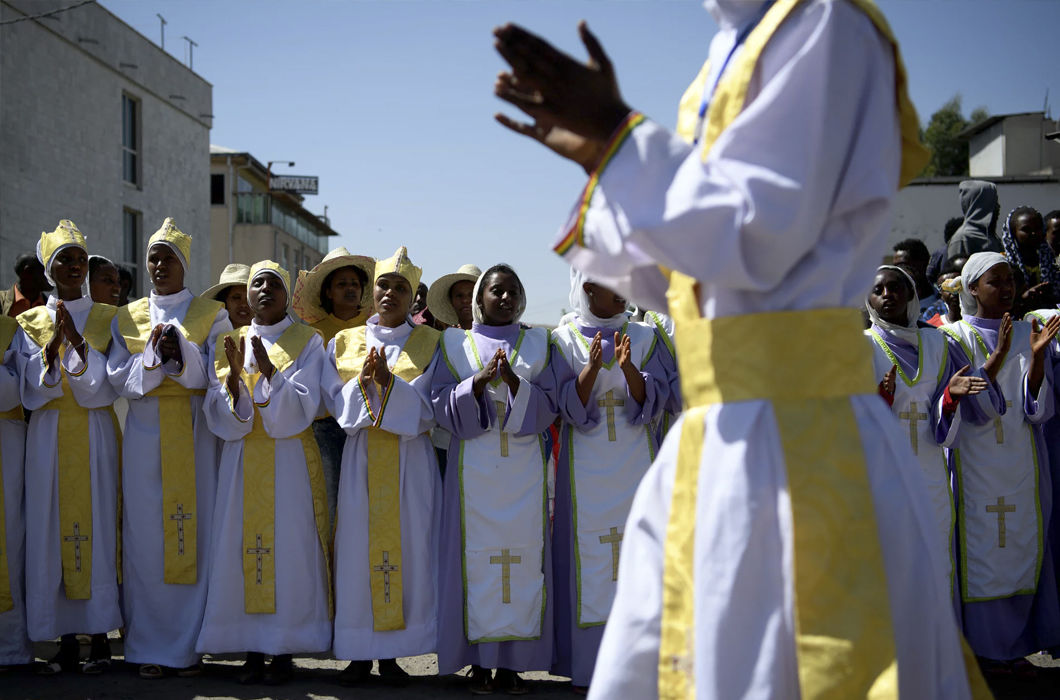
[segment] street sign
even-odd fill
[[[318,194],[318,176],[277,175],[273,175],[270,180],[269,190],[279,190],[304,194]]]

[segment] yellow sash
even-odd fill
[[[389,387],[378,387],[382,398],[375,416],[375,426],[366,429],[367,474],[369,501],[369,564],[374,631],[404,630],[402,554],[401,543],[399,437],[380,428],[383,415],[393,384],[393,378]],[[410,334],[396,363],[391,369],[392,374],[409,382],[424,373],[432,359],[441,336],[440,332],[426,326],[417,326]],[[367,354],[366,327],[340,331],[335,337],[336,368],[343,382],[357,381],[362,392],[359,376]]]
[[[351,319],[343,321],[332,314],[330,314],[310,325],[314,328],[321,332],[325,346],[341,331],[346,329],[363,326],[367,320],[374,312],[371,306],[366,306],[359,315]]]
[[[51,400],[39,410],[58,410],[57,449],[60,542],[64,589],[68,599],[89,599],[91,595],[92,548],[92,497],[89,426],[88,422],[89,410],[81,406],[74,398],[64,370],[60,370],[63,393],[61,397]],[[106,354],[110,341],[110,323],[116,311],[115,307],[94,302],[85,321],[82,337],[97,352]],[[19,315],[16,320],[27,336],[43,350],[54,335],[54,323],[47,307],[33,308]],[[67,351],[67,345],[60,348],[60,361]]]
[[[865,351],[859,312],[845,309],[758,314],[709,320],[701,318],[695,279],[672,272],[668,294],[687,417],[683,425],[664,554],[663,603],[659,671],[660,698],[694,698],[694,533],[700,460],[704,437],[704,415],[712,403],[754,400],[771,400],[784,455],[794,525],[796,642],[801,697],[805,698],[897,697],[898,673],[884,567],[859,431],[848,397],[874,391],[870,357]],[[772,36],[797,6],[800,0],[777,0],[748,37],[739,55],[722,77],[709,105],[702,157],[742,109],[757,62]],[[927,152],[918,140],[918,120],[906,91],[906,75],[895,40],[882,15],[869,0],[854,0],[893,46],[896,66],[896,99],[903,144],[900,186],[920,172],[927,161]],[[691,141],[708,69],[706,65],[682,99],[677,132]],[[985,689],[980,675],[973,662],[968,668],[970,684],[978,692]],[[821,336],[830,339],[824,349],[817,341]]]
[[[144,396],[158,399],[160,461],[161,465],[164,572],[164,582],[171,584],[193,584],[197,582],[197,502],[193,414],[190,397],[204,394],[203,390],[187,389],[167,376],[156,389]],[[143,353],[152,331],[149,298],[143,298],[122,307],[117,312],[118,328],[130,353]],[[205,343],[218,312],[224,306],[220,302],[193,297],[184,318],[176,326],[191,344],[201,346]]]
[[[243,545],[244,607],[247,614],[275,613],[275,440],[266,432],[259,412],[255,409],[252,430],[244,439],[243,464]],[[328,541],[326,494],[320,452],[310,428],[293,438],[301,441],[307,467],[318,539],[324,556],[329,596],[329,616],[333,614],[333,602],[331,586],[330,547]],[[277,372],[282,372],[296,360],[311,338],[318,333],[314,328],[295,322],[286,329],[267,352]],[[225,384],[230,371],[224,349],[224,337],[231,337],[238,342],[240,338],[245,338],[249,328],[244,327],[219,336],[215,352],[215,373],[221,384]],[[262,375],[256,372],[252,375],[241,369],[241,375],[253,396],[254,388]]]
[[[6,535],[6,516],[5,507],[2,459],[0,459],[0,613],[12,610],[14,606],[9,573],[9,564]],[[6,316],[0,316],[0,359],[7,351],[18,325],[15,319]],[[13,409],[0,413],[0,419],[23,420],[24,414],[20,405]]]

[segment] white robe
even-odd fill
[[[8,581],[12,595],[13,609],[0,613],[0,666],[24,664],[33,660],[33,652],[27,635],[24,580],[25,570],[24,469],[26,423],[22,420],[6,420],[0,420],[0,462],[2,469],[0,476],[3,482],[5,539],[1,544],[8,564]],[[19,379],[16,354],[13,341],[4,356],[0,371],[0,411],[12,410],[20,404]]]
[[[846,2],[810,0],[788,18],[761,54],[743,111],[717,139],[705,163],[696,148],[649,120],[635,128],[604,170],[586,218],[584,245],[567,256],[585,274],[651,308],[664,308],[666,284],[656,265],[669,267],[698,279],[704,318],[783,310],[859,307],[883,251],[902,153],[896,112],[894,52],[867,17]],[[710,406],[705,415],[695,540],[695,629],[693,673],[698,698],[798,697],[791,506],[781,442],[770,401],[756,400]],[[896,470],[893,464],[912,460],[909,442],[877,395],[850,397],[865,455],[886,573],[903,696],[963,698],[969,693],[957,630],[937,549],[932,547],[933,521],[921,474]],[[682,417],[639,487],[625,530],[616,597],[600,650],[590,698],[653,697],[657,694],[664,548]],[[716,74],[735,40],[734,12],[742,20],[754,15],[761,3],[708,2],[723,26],[709,47],[711,63]]]
[[[203,347],[194,345],[178,333],[183,362],[183,372],[174,360],[161,365],[153,347],[148,343],[142,353],[130,354],[115,320],[112,325],[113,338],[108,363],[110,382],[129,403],[124,430],[123,453],[123,607],[126,621],[125,654],[128,662],[182,668],[199,662],[194,648],[205,605],[212,515],[217,481],[218,442],[203,420],[201,396],[189,396],[193,414],[193,425],[195,462],[197,525],[197,580],[195,584],[169,584],[164,582],[163,507],[158,399],[144,395],[159,387],[166,376],[189,389],[206,389],[212,369],[206,362],[207,350],[219,334],[231,329],[226,310],[219,310]],[[186,289],[164,297],[150,292],[150,319],[152,325],[182,322],[194,296]]]
[[[322,381],[325,402],[347,434],[342,455],[335,540],[335,600],[336,608],[333,653],[340,659],[370,659],[403,657],[433,652],[436,647],[437,624],[436,589],[442,487],[434,447],[427,432],[435,425],[430,389],[438,355],[422,375],[408,382],[396,376],[379,427],[399,437],[399,490],[404,630],[374,631],[369,570],[369,511],[366,436],[362,429],[376,424],[355,379],[344,384],[336,370],[334,340],[328,346],[328,360],[324,365]],[[382,327],[374,317],[367,322],[366,349],[381,350],[392,368],[414,327],[407,323],[395,328]],[[373,382],[368,388],[373,411],[379,411],[379,398]]]
[[[196,648],[201,652],[217,653],[251,651],[273,654],[326,651],[330,646],[332,629],[328,605],[328,576],[314,517],[312,493],[300,434],[311,426],[320,406],[320,378],[325,356],[321,338],[314,334],[290,367],[274,373],[271,382],[262,377],[254,388],[253,405],[246,385],[242,383],[235,407],[230,404],[227,391],[212,371],[204,409],[210,429],[224,441],[221,453],[207,604]],[[275,614],[249,614],[245,612],[242,544],[243,540],[243,438],[252,430],[255,410],[260,414],[265,429],[275,440]],[[257,371],[250,338],[260,336],[267,350],[293,321],[290,316],[271,326],[260,326],[253,321],[247,334],[245,369]],[[210,368],[215,362],[211,348]]]
[[[107,381],[106,358],[86,343],[86,359],[84,364],[75,350],[68,348],[61,363],[57,361],[50,371],[45,371],[41,348],[20,329],[13,340],[20,364],[22,404],[32,412],[26,440],[26,582],[26,606],[29,637],[35,641],[50,640],[67,633],[104,633],[122,626],[117,580],[118,442],[110,407],[117,396]],[[39,410],[50,401],[63,395],[62,377],[64,373],[77,403],[90,410],[88,420],[89,430],[92,515],[92,543],[91,597],[87,600],[68,600],[65,593],[62,572],[58,482],[58,427],[58,410]],[[64,304],[81,333],[93,303],[88,296]],[[51,296],[46,304],[53,321],[56,298]]]

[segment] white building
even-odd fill
[[[181,229],[195,238],[186,285],[195,292],[209,285],[209,134],[212,118],[212,85],[97,3],[69,8],[70,0],[0,0],[0,288],[13,282],[13,262],[20,253],[33,251],[42,230],[52,230],[62,218],[72,219],[87,236],[90,251],[136,267],[138,294],[145,293],[143,262],[146,241],[167,216],[173,216]]]

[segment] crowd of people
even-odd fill
[[[4,524],[0,665],[32,663],[31,641],[59,640],[55,656],[35,663],[39,674],[101,673],[112,667],[109,633],[121,629],[125,658],[144,679],[200,674],[203,654],[245,652],[240,683],[282,683],[291,677],[295,654],[329,652],[349,663],[339,678],[353,685],[377,676],[399,682],[408,676],[396,659],[435,652],[442,675],[468,667],[472,692],[526,692],[520,671],[551,670],[586,688],[614,594],[625,521],[638,483],[652,462],[671,417],[680,411],[680,393],[668,318],[658,313],[636,321],[623,297],[576,272],[571,275],[571,311],[554,330],[520,323],[527,295],[513,267],[466,265],[426,286],[404,246],[383,261],[337,249],[295,280],[275,261],[228,265],[217,283],[196,296],[184,286],[192,240],[169,218],[150,239],[145,260],[151,286],[148,296],[117,306],[122,290],[118,267],[89,253],[85,237],[70,219],[41,235],[35,257],[18,259],[12,306],[0,321],[5,354],[0,386]],[[92,639],[83,660],[78,634]]]

